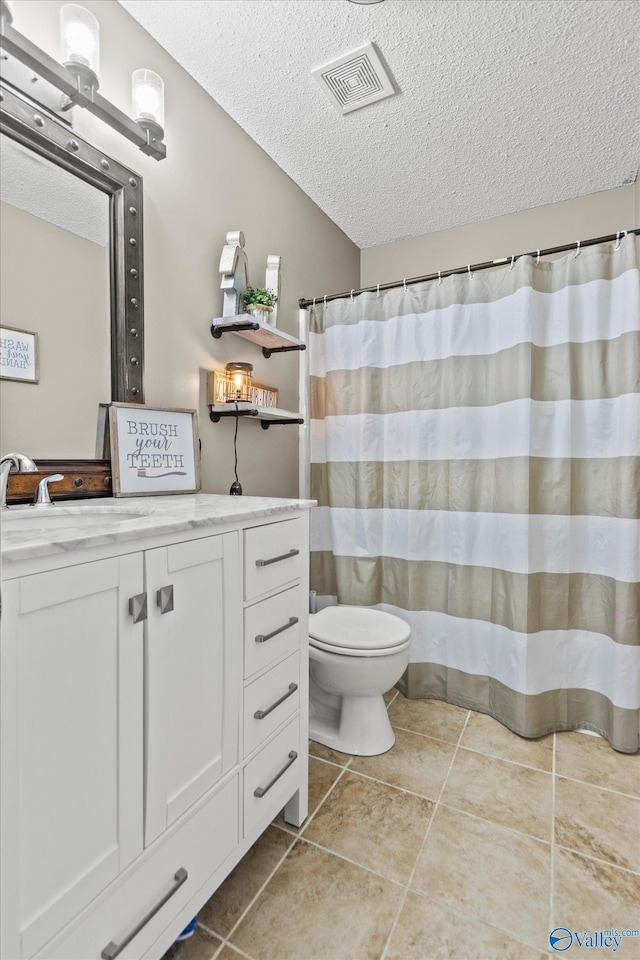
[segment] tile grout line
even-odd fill
[[[430,819],[419,851],[401,897],[399,905],[383,950],[380,956],[380,960],[385,960],[394,934],[406,902],[407,897],[411,889],[411,885],[421,853],[424,849],[434,821],[442,795],[460,746],[463,736],[472,712],[468,711],[446,773],[440,790],[434,804]]]
[[[348,769],[348,765],[341,768],[341,771],[324,795],[322,797],[312,814],[306,818],[304,824],[299,828],[299,832],[295,835],[298,838],[302,837],[304,833],[319,811],[333,791]]]
[[[536,766],[495,754],[487,752],[478,748],[465,746],[461,748],[468,752],[480,755],[481,756],[511,764],[517,766],[543,773],[550,773],[550,770],[546,770],[542,767]]]
[[[395,692],[393,696],[390,701],[386,704],[387,711],[387,713],[389,708],[399,695],[399,692],[397,688],[393,688]]]
[[[424,795],[408,789],[391,782],[360,771],[353,768],[350,772],[357,776],[392,788],[408,795],[435,803],[435,799],[429,796]],[[450,748],[455,745],[449,744]]]
[[[283,855],[278,861],[273,869],[232,927],[220,948],[229,943],[236,950],[235,944],[231,943],[230,938],[244,919],[248,912],[263,892],[267,885],[284,862],[291,852],[297,841],[301,838],[302,834],[326,800],[346,771],[347,767],[343,767],[339,775],[329,789],[324,795],[311,815],[307,817],[304,824],[299,833],[295,834],[274,824],[274,827],[291,838],[291,843]],[[203,924],[202,925],[205,929],[216,936],[220,936]]]
[[[640,877],[640,870],[634,870],[631,868],[623,866],[610,860],[607,860],[587,854],[569,847],[562,843],[558,843],[557,848],[578,857],[600,865],[605,866],[629,875],[633,877]]]
[[[617,790],[587,781],[566,775],[567,774],[555,774],[560,778],[579,785],[584,786],[627,798],[638,801],[640,799],[640,795],[625,792],[621,790]]]
[[[386,875],[379,872],[368,866],[354,860],[344,854],[324,846],[318,842],[305,837],[301,839],[309,846],[315,848],[355,867],[385,882],[404,889],[405,884],[401,881],[393,879]]]
[[[296,834],[275,823],[270,824],[289,835],[290,841],[285,852],[225,937],[203,924],[198,925],[221,942],[211,956],[211,960],[218,958],[227,945],[246,960],[255,959],[231,942],[231,938],[299,840],[355,866],[401,889],[400,902],[379,960],[387,960],[388,952],[409,894],[419,859],[425,847],[439,807],[457,810],[455,806],[443,802],[444,792],[459,750],[464,750],[542,773],[550,772],[552,785],[551,802],[549,921],[553,930],[556,856],[556,847],[635,876],[637,871],[597,858],[588,856],[556,842],[555,834],[557,781],[558,777],[577,784],[636,800],[638,796],[568,776],[561,776],[558,771],[558,746],[557,733],[552,734],[552,759],[550,771],[524,763],[487,753],[481,750],[463,746],[462,740],[473,713],[469,709],[456,743],[398,725],[397,729],[455,747],[440,789],[435,800],[368,774],[352,770],[355,775],[390,787],[403,793],[431,802],[433,807],[420,849],[406,884],[392,879],[319,844],[305,837],[304,833],[355,759],[350,756],[344,765],[310,754],[311,758],[339,769],[338,776],[321,798],[313,812]],[[486,821],[539,842],[546,841],[492,820]],[[442,903],[463,917],[468,916],[458,908],[429,894],[424,896]],[[461,814],[485,821],[485,818],[464,810],[458,810]],[[387,710],[400,695],[397,689],[392,699],[387,705]],[[501,933],[508,933],[501,928],[488,924]]]
[[[280,831],[291,837],[291,843],[284,853],[277,862],[275,866],[266,879],[232,927],[226,937],[222,937],[222,942],[219,949],[215,955],[228,943],[230,937],[251,907],[260,895],[275,873],[282,864],[295,844],[297,837],[287,831]],[[207,926],[203,923],[199,924],[208,932],[216,937],[220,937],[221,935]],[[235,945],[231,944],[236,950]]]
[[[522,830],[507,825],[456,806],[449,802],[445,804],[441,799],[437,800],[431,797],[419,794],[393,783],[372,776],[356,770],[350,771],[356,776],[376,782],[408,795],[440,805],[470,818],[491,824],[516,835],[527,838],[539,843],[550,845],[550,839],[544,839],[536,835],[527,833]],[[551,776],[550,771],[537,771],[546,775]],[[457,749],[454,745],[454,752],[451,763],[456,755]]]
[[[253,957],[234,945],[229,943],[228,940],[224,940],[220,945],[216,952],[212,957],[211,960],[215,960],[227,946],[235,952],[237,952],[240,957],[244,958],[244,960],[254,960]]]

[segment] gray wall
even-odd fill
[[[465,264],[483,262],[510,255],[610,234],[620,230],[640,226],[640,186],[639,182],[630,185],[455,228],[361,250],[361,287],[429,274],[436,271],[456,268]]]
[[[233,424],[230,419],[215,425],[209,421],[206,403],[206,372],[234,359],[253,362],[256,381],[279,388],[279,406],[296,411],[298,404],[298,354],[282,354],[265,361],[258,349],[230,334],[215,342],[209,332],[210,321],[221,313],[222,298],[218,265],[227,230],[240,229],[245,233],[251,283],[263,286],[267,254],[282,256],[282,293],[278,322],[281,329],[297,335],[298,298],[359,285],[359,250],[343,233],[114,0],[84,0],[101,23],[101,93],[130,114],[130,77],[136,67],[155,69],[165,80],[167,158],[160,162],[147,157],[96,119],[76,108],[76,130],[137,171],[145,181],[145,263],[146,403],[198,408],[202,443],[203,491],[227,493],[233,477]],[[296,496],[298,488],[298,429],[294,426],[275,426],[264,432],[256,421],[239,423],[239,473],[246,495]],[[59,0],[23,0],[16,5],[14,25],[57,59]],[[22,391],[36,388],[21,384]]]

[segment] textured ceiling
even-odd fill
[[[416,236],[634,182],[640,160],[640,4],[635,0],[391,0],[366,6],[342,0],[120,0],[121,3],[360,248]],[[340,117],[311,75],[311,69],[371,40],[376,42],[401,94]],[[171,141],[171,116],[166,116],[167,144]]]

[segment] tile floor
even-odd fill
[[[278,817],[201,911],[195,936],[169,950],[164,960],[414,960],[449,958],[456,960],[534,960],[550,956],[640,959],[640,937],[622,939],[619,950],[573,947],[561,955],[549,949],[549,932],[558,925],[583,933],[614,928],[640,930],[640,757],[616,754],[605,741],[584,734],[563,733],[532,741],[523,740],[489,717],[436,701],[409,701],[394,690],[385,695],[397,742],[388,754],[370,758],[349,757],[310,742],[310,815],[299,831]]]

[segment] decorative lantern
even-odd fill
[[[225,365],[225,374],[227,382],[226,387],[226,394],[225,398],[226,402],[251,402],[252,394],[253,364],[244,362],[232,362]]]

